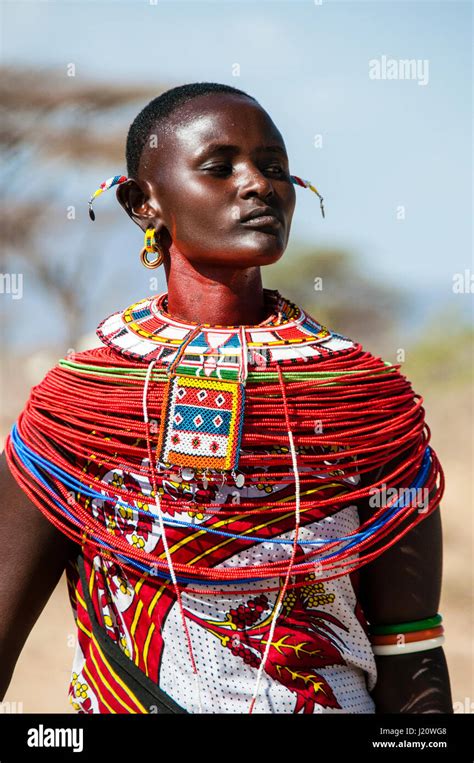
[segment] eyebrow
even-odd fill
[[[202,158],[209,153],[220,151],[225,151],[234,153],[240,150],[238,146],[230,144],[215,142],[211,142],[197,154],[196,158],[198,159]],[[273,144],[271,145],[261,145],[256,148],[257,152],[269,151],[278,153],[287,158],[286,150],[281,146],[277,144]]]

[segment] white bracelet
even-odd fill
[[[408,642],[404,642],[395,644],[383,645],[372,645],[372,650],[375,655],[393,655],[411,653],[437,648],[443,644],[445,640],[445,635],[440,635],[440,636],[420,641]]]

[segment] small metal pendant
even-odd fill
[[[234,480],[236,487],[240,489],[244,486],[245,482],[245,478],[244,474],[240,473],[237,474],[233,469],[232,474],[232,476]]]
[[[195,470],[189,467],[183,467],[181,470],[181,476],[183,480],[187,481],[191,481],[195,474]]]

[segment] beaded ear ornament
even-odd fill
[[[95,214],[92,205],[95,199],[105,191],[128,180],[127,176],[120,175],[116,175],[102,182],[99,187],[92,195],[88,203],[89,205],[89,215],[91,220],[95,221]],[[312,190],[319,198],[322,217],[325,218],[325,213],[323,201],[323,198],[317,189],[309,180],[305,180],[295,175],[289,175],[294,184]]]

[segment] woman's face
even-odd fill
[[[148,140],[141,158],[138,177],[141,189],[149,192],[146,218],[139,221],[143,228],[153,224],[166,244],[165,228],[173,243],[191,263],[246,268],[277,262],[287,246],[296,199],[294,186],[290,178],[288,160],[283,139],[267,113],[255,102],[243,96],[221,93],[197,97],[174,112],[169,127],[157,131],[156,148]],[[242,219],[257,211],[267,213],[267,218],[249,222]]]

